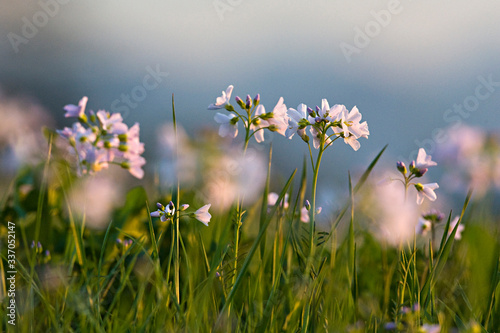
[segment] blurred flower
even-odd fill
[[[90,122],[84,113],[88,98],[85,97],[80,101],[79,106],[71,105],[64,106],[67,112],[66,117],[78,116],[80,122],[74,123],[72,128],[65,128],[61,131],[57,130],[57,132],[60,136],[68,141],[71,152],[77,155],[77,174],[80,176],[87,173],[92,174],[107,168],[110,163],[119,165],[128,170],[134,176],[141,179],[144,175],[142,167],[146,162],[144,158],[140,156],[144,151],[144,144],[139,141],[139,124],[137,123],[129,129],[127,125],[122,122],[123,120],[121,115],[117,113],[110,114],[104,110],[97,111],[97,120],[92,111],[91,112]]]
[[[115,113],[111,114],[104,110],[99,110],[96,114],[102,128],[108,134],[122,134],[126,133],[128,129],[127,125],[123,123],[123,119],[120,113]]]
[[[498,132],[487,132],[483,129],[466,126],[459,126],[457,127],[452,127],[445,132],[445,136],[447,139],[444,143],[437,146],[437,154],[440,163],[446,167],[447,171],[444,175],[443,180],[450,189],[463,192],[470,188],[474,188],[475,198],[480,198],[486,194],[490,189],[500,189],[500,137]]]
[[[124,190],[121,185],[123,183],[119,176],[115,173],[111,174],[99,174],[92,177],[83,178],[74,184],[68,195],[71,212],[81,221],[85,218],[85,225],[90,228],[100,230],[105,229],[111,220],[111,214],[114,207],[120,205],[121,203]]]
[[[462,224],[459,224],[457,228],[454,239],[456,240],[460,240],[462,236],[462,233],[465,228],[466,227]],[[459,216],[456,216],[450,223],[448,233],[449,237],[453,231],[459,220]]]
[[[421,235],[425,236],[430,229],[431,231],[432,226],[431,221],[421,218],[419,218],[418,223],[415,229],[415,233]]]
[[[422,204],[424,197],[428,198],[430,201],[434,201],[438,198],[434,191],[436,189],[440,187],[437,183],[433,183],[425,184],[417,183],[414,185],[417,190],[417,204]]]
[[[309,223],[310,222],[309,211],[306,207],[307,206],[303,206],[301,209],[300,214],[300,221],[305,223]]]
[[[420,327],[420,328],[422,332],[429,333],[437,333],[441,332],[441,329],[439,324],[425,324]]]
[[[229,85],[226,91],[222,91],[222,96],[217,98],[215,104],[210,104],[208,107],[209,110],[214,110],[224,108],[228,105],[229,105],[229,100],[230,100],[233,89],[233,85]]]
[[[278,193],[272,192],[268,194],[268,206],[274,206],[276,203],[279,197]],[[280,205],[283,209],[288,209],[289,205],[289,197],[288,193],[285,193],[284,197],[281,202]]]
[[[211,206],[211,204],[209,204],[202,206],[202,207],[195,211],[193,217],[208,227],[208,223],[209,223],[211,218],[211,214],[208,211]]]
[[[415,167],[419,169],[423,168],[427,168],[431,166],[435,166],[438,164],[434,161],[432,161],[431,156],[426,154],[425,150],[421,147],[418,152],[417,158],[416,160]]]
[[[222,150],[213,149],[205,152],[202,168],[205,172],[202,174],[204,183],[201,188],[201,193],[206,201],[210,201],[214,209],[226,210],[239,198],[243,200],[244,204],[248,204],[254,202],[261,195],[266,176],[266,164],[263,157],[256,150],[249,148],[244,155],[240,149],[228,147]]]
[[[88,97],[84,96],[79,102],[78,106],[71,104],[67,105],[63,108],[66,112],[65,117],[74,117],[84,119],[85,115],[85,111],[86,105],[88,101]]]
[[[435,209],[431,209],[431,210],[423,214],[422,215],[423,219],[436,223],[438,223],[442,221],[445,217],[445,214]]]
[[[159,128],[157,139],[158,143],[156,151],[156,155],[159,159],[159,168],[160,184],[165,188],[175,185],[179,181],[182,187],[186,189],[195,184],[199,172],[198,168],[199,160],[198,162],[199,150],[203,148],[201,144],[196,145],[192,144],[183,127],[177,124],[177,136],[175,133],[174,128],[172,123],[168,123]]]
[[[217,114],[213,117],[215,121],[220,124],[219,133],[220,136],[223,137],[230,136],[228,137],[234,138],[237,136],[238,132],[238,117],[233,114],[232,113],[227,115],[226,114],[216,113]]]
[[[374,221],[374,232],[378,239],[383,240],[394,246],[398,245],[412,239],[414,235],[419,214],[419,207],[414,200],[415,192],[409,192],[406,201],[401,193],[401,185],[397,182],[389,182],[382,185],[374,185],[370,194],[366,199],[362,207],[366,212]]]
[[[44,159],[46,156],[48,149],[47,141],[44,139],[41,128],[44,126],[52,126],[53,121],[48,112],[39,105],[27,97],[10,97],[4,96],[1,90],[0,91],[0,132],[0,168],[3,172],[5,176],[9,177],[8,172],[17,170],[21,165],[28,164],[35,164]]]

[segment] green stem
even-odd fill
[[[325,149],[324,144],[325,146],[324,133],[321,137],[320,145],[317,158],[313,172],[312,195],[312,203],[310,217],[310,252],[309,257],[307,263],[306,271],[306,275],[308,275],[310,271],[315,251],[315,244],[314,240],[315,226],[316,204],[317,184],[319,169],[321,162],[322,156]]]

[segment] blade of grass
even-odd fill
[[[442,249],[439,251],[436,262],[425,283],[420,293],[423,307],[425,309],[429,303],[431,291],[435,283],[436,279],[439,275],[444,267],[449,255],[458,227],[462,221],[465,211],[469,203],[473,191],[469,191],[467,195],[458,221]]]
[[[294,171],[288,180],[280,194],[278,199],[276,203],[273,207],[264,224],[258,235],[253,243],[251,248],[242,266],[234,284],[233,285],[221,311],[215,325],[217,326],[222,316],[225,312],[228,307],[231,303],[234,296],[239,287],[242,282],[244,276],[249,267],[250,262],[254,255],[262,239],[263,235],[266,231],[274,215],[285,195],[294,177],[297,170]]]

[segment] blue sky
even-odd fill
[[[335,153],[327,154],[327,163],[337,166],[333,172],[343,177],[354,162],[367,162],[388,142],[391,156],[407,156],[417,148],[417,143],[433,137],[433,132],[458,120],[487,128],[499,128],[500,87],[493,86],[493,91],[464,116],[452,110],[455,104],[472,103],[481,79],[500,82],[500,28],[500,3],[493,1],[318,1],[293,0],[271,1],[229,0],[211,1],[70,1],[66,3],[44,0],[0,4],[0,86],[9,93],[21,93],[33,96],[49,109],[61,115],[63,105],[77,102],[84,94],[90,97],[90,108],[110,108],[113,102],[142,83],[150,68],[158,68],[169,75],[128,113],[126,121],[141,121],[147,147],[154,144],[153,130],[170,118],[170,97],[174,92],[180,121],[192,136],[201,128],[217,127],[206,108],[230,83],[235,86],[234,95],[261,94],[263,104],[271,109],[281,95],[290,108],[302,103],[310,105],[320,104],[322,98],[351,108],[356,105],[369,123],[371,135],[369,140],[363,140],[361,149],[354,154],[348,146],[338,145]],[[273,137],[277,163],[285,167],[290,163],[301,162],[305,152],[300,142]],[[42,20],[37,32],[13,50],[12,35],[23,36],[22,30],[27,21],[35,24],[34,19]],[[359,49],[347,59],[340,46],[348,44]],[[43,21],[44,4],[59,4],[49,8],[54,12]],[[359,44],[359,30],[367,35],[363,45]]]

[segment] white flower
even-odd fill
[[[193,213],[195,218],[202,223],[207,226],[210,221],[211,217],[211,215],[208,211],[211,206],[211,204],[207,204],[197,210]]]
[[[125,134],[128,130],[128,126],[123,123],[123,119],[120,113],[110,113],[104,110],[99,110],[96,114],[103,129],[109,134]]]
[[[123,167],[129,171],[133,176],[139,179],[142,179],[144,175],[144,171],[141,167],[146,164],[146,159],[139,155],[134,155],[127,161],[122,163],[122,167]]]
[[[463,224],[460,224],[457,228],[454,239],[456,240],[460,240],[461,239],[461,235],[465,227]],[[458,216],[456,217],[455,217],[453,221],[451,221],[449,226],[448,235],[451,235],[452,232],[458,222],[459,218]]]
[[[344,142],[352,147],[354,151],[356,151],[360,148],[360,144],[358,140],[357,140],[355,136],[350,136],[345,138],[344,137]]]
[[[171,200],[167,206],[163,206],[161,203],[157,203],[158,210],[150,213],[151,218],[152,217],[159,217],[161,221],[162,222],[166,222],[170,220],[170,218],[174,216],[175,211],[175,207],[172,201]]]
[[[300,215],[300,221],[302,221],[304,223],[309,223],[310,221],[309,211],[305,205],[301,208]],[[316,210],[316,214],[314,215],[318,215],[321,213],[322,209],[322,207],[318,207]]]
[[[305,223],[309,223],[310,221],[309,213],[308,209],[304,206],[301,208],[300,215],[300,221],[304,222]]]
[[[346,113],[348,112],[345,106],[337,104],[330,108],[329,112],[328,117],[331,122],[340,121],[342,116]]]
[[[428,198],[430,201],[434,201],[438,198],[434,191],[436,189],[440,187],[437,183],[433,183],[425,184],[418,183],[414,185],[417,190],[417,204],[420,204],[419,205],[423,203],[424,197]]]
[[[313,145],[315,149],[319,149],[321,141],[320,133],[318,131],[315,126],[311,126],[310,131],[311,134],[313,139]],[[327,137],[326,136],[325,146],[329,144],[331,141],[331,139]]]
[[[88,97],[84,96],[79,102],[78,106],[71,104],[64,106],[64,110],[66,111],[65,117],[72,117],[83,118],[85,115],[85,110],[88,99]]]
[[[269,125],[268,121],[261,118],[258,116],[265,115],[265,109],[263,105],[258,105],[255,111],[255,117],[251,124],[250,125],[250,129],[254,132],[254,136],[257,142],[259,143],[264,141],[264,133],[263,128],[265,128],[269,126]]]
[[[229,102],[233,89],[233,85],[229,85],[226,91],[222,91],[222,96],[216,99],[216,103],[212,104],[209,105],[208,110],[215,110],[219,109],[224,108],[229,104]]]
[[[419,218],[418,223],[415,228],[415,233],[421,235],[425,236],[427,233],[431,228],[431,222],[422,218]]]
[[[346,108],[344,111],[342,117],[342,128],[345,136],[353,135],[357,138],[363,137],[367,138],[369,134],[368,127],[366,122],[360,123],[362,116],[355,105],[352,110],[348,113]]]
[[[284,99],[281,96],[278,102],[271,113],[268,114],[270,118],[267,118],[268,123],[277,127],[276,133],[277,132],[285,137],[288,126],[287,106],[283,103]]]
[[[287,113],[289,118],[288,119],[288,127],[284,135],[290,139],[291,139],[296,132],[299,136],[304,137],[305,133],[305,128],[299,129],[299,124],[302,119],[306,119],[307,115],[307,106],[304,104],[300,104],[297,108],[297,110],[293,109],[294,108],[289,108]]]
[[[274,206],[276,203],[279,197],[278,193],[272,192],[268,194],[268,206]],[[289,205],[288,201],[289,197],[288,193],[286,193],[282,201],[281,205],[284,209],[288,209]],[[284,205],[283,203],[284,201]]]
[[[420,169],[422,168],[426,168],[432,166],[436,166],[437,164],[436,162],[431,160],[432,156],[426,154],[425,150],[422,148],[420,148],[418,152],[418,155],[416,161],[416,168]]]
[[[233,114],[228,114],[228,115],[220,113],[215,113],[217,114],[213,117],[215,121],[220,124],[219,133],[220,136],[223,137],[229,136],[233,138],[237,137],[238,131],[238,118]]]

